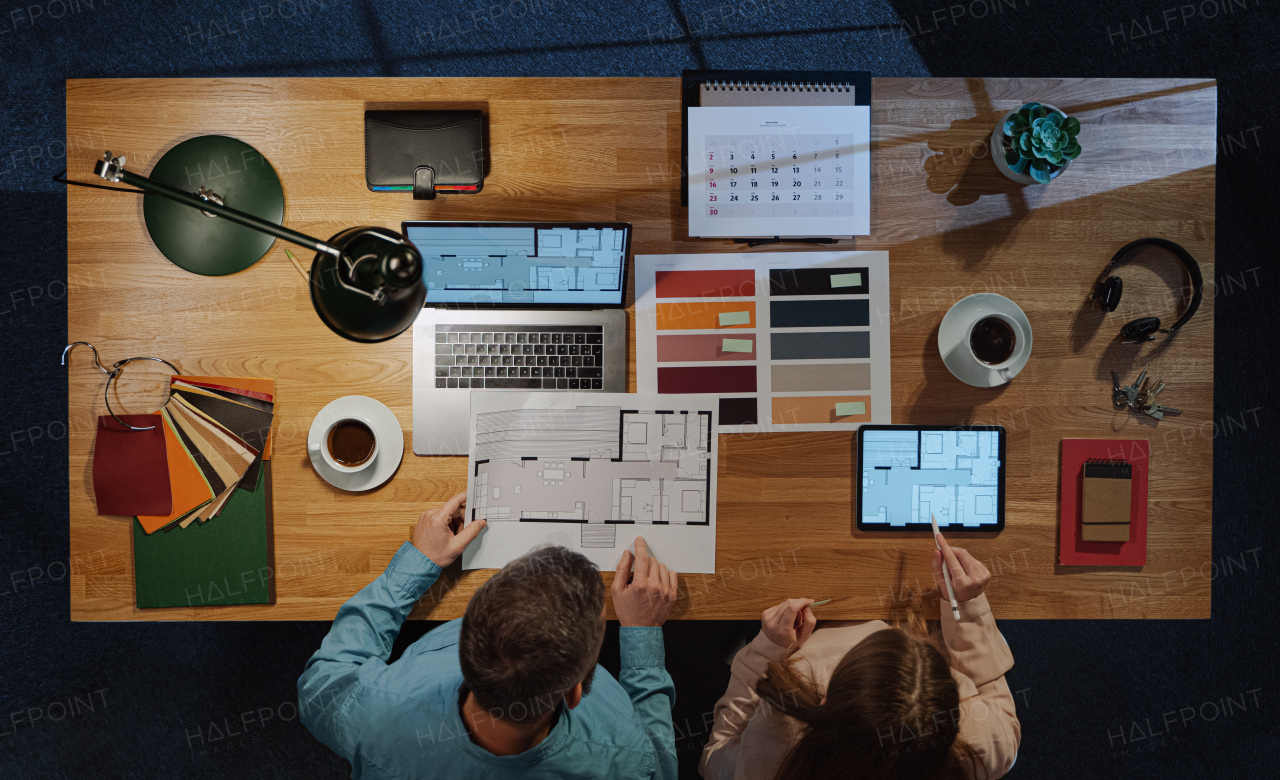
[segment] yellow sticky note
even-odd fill
[[[837,416],[856,416],[865,415],[865,402],[843,402],[835,404],[835,411]]]
[[[832,274],[830,280],[830,286],[833,288],[850,287],[856,287],[862,284],[862,273],[845,273],[843,274]]]
[[[749,353],[753,351],[753,341],[749,339],[722,339],[722,352]]]
[[[723,312],[718,315],[720,326],[745,325],[749,325],[751,320],[751,316],[749,311],[739,311],[737,312]]]

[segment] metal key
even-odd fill
[[[1147,376],[1147,371],[1144,370],[1133,384],[1122,387],[1119,392],[1123,393],[1126,400],[1126,405],[1131,408],[1135,408],[1137,403],[1137,398]]]
[[[1126,408],[1129,404],[1127,396],[1121,384],[1118,373],[1113,370],[1110,372],[1113,380],[1113,405],[1118,409]]]
[[[1161,405],[1155,400],[1166,384],[1158,379],[1150,389],[1143,387],[1137,399],[1140,411],[1158,420],[1162,419],[1165,413],[1178,415],[1182,412],[1178,409]]]

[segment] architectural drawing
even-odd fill
[[[615,526],[632,524],[705,526],[710,524],[712,459],[712,412],[686,409],[630,410],[615,406],[579,406],[569,409],[520,409],[477,414],[472,495],[468,505],[472,519],[486,519],[489,523],[508,522],[580,525],[579,544],[586,548],[615,548],[619,539]]]
[[[929,523],[931,514],[936,517],[939,526],[955,525],[976,526],[997,523],[1000,457],[997,431],[895,431],[877,430],[864,433],[862,472],[863,522],[902,525],[909,523]]]

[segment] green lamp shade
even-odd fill
[[[318,252],[310,270],[310,288],[313,306],[322,321],[337,334],[352,341],[368,343],[389,340],[409,328],[423,308],[427,291],[422,279],[422,262],[418,251],[397,233],[377,227],[358,227],[345,230],[329,240],[329,244],[342,250],[343,255],[356,263],[354,276],[341,271],[339,259],[326,252]],[[368,293],[379,290],[383,301],[375,301]]]
[[[219,196],[225,205],[278,225],[283,222],[284,198],[280,179],[267,159],[251,146],[234,138],[218,135],[206,135],[184,141],[165,153],[150,172],[153,180],[194,194],[203,187]],[[144,217],[149,234],[157,247],[171,262],[187,271],[206,276],[220,276],[235,273],[251,266],[265,255],[275,240],[273,236],[221,218],[208,216],[186,205],[149,192],[143,199]]]

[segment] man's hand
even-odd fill
[[[799,648],[811,635],[816,625],[816,618],[808,605],[814,603],[814,599],[790,599],[762,613],[762,631],[768,639],[777,646],[794,650]]]
[[[625,551],[617,567],[611,589],[615,611],[622,626],[646,626],[659,627],[663,625],[674,602],[677,598],[677,574],[649,555],[643,537],[637,537],[635,541],[635,555]]]
[[[942,567],[945,563],[951,576],[952,586],[957,602],[964,602],[980,596],[991,577],[989,570],[964,549],[951,547],[940,532],[936,538],[942,550],[935,550],[932,561],[935,583],[944,601],[948,598]]]
[[[440,567],[445,568],[455,561],[486,525],[485,519],[477,520],[463,528],[463,512],[466,496],[465,492],[453,496],[440,508],[423,511],[413,531],[411,540],[414,546]]]

